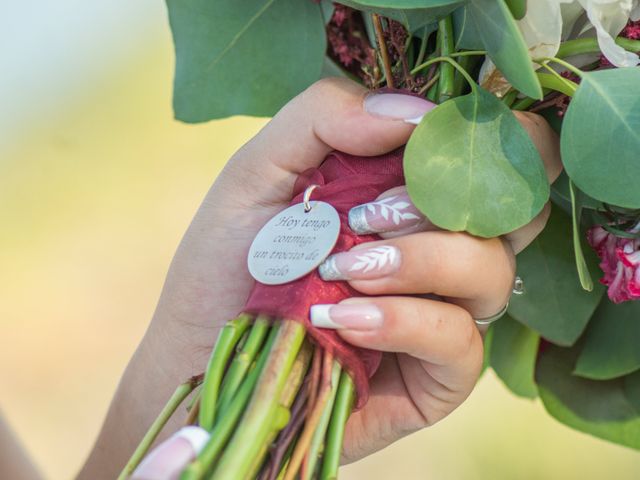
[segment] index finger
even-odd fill
[[[372,93],[353,81],[339,78],[328,78],[317,82],[282,108],[270,122],[252,139],[235,154],[228,168],[239,168],[248,173],[243,186],[251,189],[254,194],[260,192],[267,185],[278,187],[283,201],[289,200],[290,189],[280,187],[293,184],[296,175],[311,167],[318,166],[331,150],[338,150],[352,155],[373,156],[388,152],[406,143],[415,126],[407,121],[424,114],[436,106],[432,103],[415,96],[393,93]],[[268,197],[272,202],[274,190],[270,188]],[[260,172],[255,178],[251,178],[251,172]]]

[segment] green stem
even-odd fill
[[[304,468],[305,476],[300,480],[312,480],[318,459],[322,452],[321,452],[324,442],[336,397],[340,380],[341,367],[337,360],[334,364],[331,377],[332,389],[327,403],[314,434],[309,448],[307,453],[308,463]]]
[[[255,365],[250,370],[227,409],[220,409],[220,419],[215,425],[208,442],[199,454],[196,460],[182,473],[181,480],[195,480],[203,478],[213,465],[217,457],[229,438],[251,396],[260,374],[263,369],[275,340],[279,329],[274,325]]]
[[[554,70],[547,65],[542,66],[551,72],[550,74],[536,73],[542,87],[545,88],[560,92],[571,97],[574,95],[578,87],[578,84],[560,75]]]
[[[558,58],[564,58],[580,54],[595,53],[601,53],[597,38],[582,38],[578,39],[570,40],[561,44],[556,56]],[[640,53],[640,40],[633,40],[622,37],[616,37],[615,42],[626,50],[637,53]]]
[[[507,107],[511,108],[516,99],[518,94],[517,90],[513,89],[512,89],[503,97],[502,101]]]
[[[354,384],[349,374],[343,371],[341,377],[336,396],[332,416],[330,422],[325,448],[324,457],[320,479],[323,480],[331,480],[336,479],[341,455],[344,433],[346,422],[351,412],[354,399]]]
[[[475,56],[479,56],[486,55],[488,51],[478,50],[469,50],[465,51],[454,52],[448,55],[448,56],[454,58],[458,57]]]
[[[582,249],[580,225],[581,209],[576,200],[575,188],[573,182],[569,179],[569,186],[572,210],[572,219],[573,241],[575,261],[581,285],[584,290],[591,292],[594,288],[593,281],[590,275]]]
[[[118,480],[124,480],[129,477],[145,455],[166,423],[178,407],[201,381],[195,377],[178,386],[158,416],[154,421],[137,447],[118,477]]]
[[[245,413],[241,424],[231,439],[214,472],[214,478],[221,480],[227,479],[232,480],[246,478],[252,467],[253,460],[258,454],[274,428],[273,419],[280,406],[280,398],[298,353],[305,337],[305,328],[300,323],[284,320],[271,352],[254,393]]]
[[[263,316],[258,316],[255,321],[252,327],[244,345],[241,350],[234,358],[226,374],[222,384],[220,396],[217,409],[221,411],[226,409],[234,396],[259,350],[268,332],[270,323],[268,318]]]
[[[447,16],[438,22],[438,26],[437,41],[441,56],[446,57],[455,51],[453,28],[451,16]],[[441,103],[451,98],[454,93],[454,78],[455,70],[452,64],[446,62],[442,62],[439,67],[440,70],[438,103]]]
[[[521,111],[527,110],[530,107],[538,100],[536,99],[528,97],[525,98],[518,101],[512,106],[512,110]]]
[[[462,76],[466,79],[470,86],[472,90],[475,90],[477,87],[475,82],[465,69],[457,62],[451,58],[447,57],[440,56],[431,59],[419,65],[413,69],[410,73],[413,75],[422,69],[427,67],[435,63],[440,62],[446,62],[452,65],[455,69],[459,71]]]
[[[579,77],[583,76],[584,72],[570,63],[556,57],[542,57],[532,60],[535,62],[545,66],[545,62],[551,62],[556,63],[564,67],[568,70],[575,74]]]
[[[236,345],[251,322],[251,315],[244,314],[227,323],[222,330],[217,340],[209,361],[205,375],[205,380],[202,389],[199,416],[199,426],[210,432],[214,425],[216,412],[216,408],[221,380],[226,366],[231,355]]]
[[[420,46],[419,50],[418,55],[415,61],[415,64],[421,64],[424,59],[428,42],[429,35],[428,34],[428,27],[424,27],[423,36]]]
[[[453,96],[456,97],[461,95],[463,91],[465,83],[465,79],[459,72],[455,74],[454,83],[454,87]],[[476,60],[469,56],[463,56],[457,61],[463,69],[468,72],[473,65]]]

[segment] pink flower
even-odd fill
[[[600,266],[604,273],[600,281],[608,287],[608,296],[615,303],[640,299],[640,238],[629,238],[619,237],[599,226],[595,226],[590,229],[587,236],[590,245],[594,248],[601,260]],[[640,228],[639,224],[628,233],[638,233]]]

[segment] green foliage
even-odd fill
[[[538,99],[542,99],[542,90],[528,53],[528,48],[516,23],[504,0],[469,0],[468,7],[471,18],[475,24],[478,33],[489,56],[506,78],[514,87],[530,97]]]
[[[565,116],[561,145],[563,161],[569,176],[578,187],[590,196],[607,203],[629,208],[640,208],[640,68],[619,68],[585,73],[578,89]]]
[[[539,393],[545,407],[552,416],[571,427],[607,440],[638,449],[640,449],[640,371],[628,376],[606,381],[597,381],[581,378],[572,374],[578,351],[576,347],[570,349],[548,346],[540,355],[537,367],[536,376]]]
[[[480,50],[484,49],[484,45],[477,30],[475,23],[471,20],[468,5],[455,10],[452,16],[453,20],[455,36],[455,48],[459,50],[461,49],[472,50]]]
[[[174,90],[174,108],[176,118],[188,122],[198,122],[240,114],[271,116],[288,101],[320,77],[326,46],[323,18],[320,6],[311,1],[289,0],[248,0],[241,2],[230,0],[166,0],[176,49],[176,68]]]
[[[537,333],[506,315],[494,324],[491,329],[492,335],[492,343],[489,355],[489,363],[498,376],[511,391],[517,395],[528,398],[535,398],[537,394],[537,388],[534,381],[534,373],[540,338]]]
[[[574,373],[583,377],[600,380],[618,377],[640,369],[640,302],[635,301],[627,302],[617,305],[605,299],[598,308],[584,336],[584,345],[578,358]]]
[[[508,7],[511,13],[516,20],[520,20],[525,16],[527,8],[527,0],[505,0]]]
[[[573,344],[584,330],[599,302],[604,290],[602,285],[596,284],[592,292],[584,291],[581,287],[573,258],[572,227],[571,218],[554,206],[545,230],[518,256],[518,273],[524,280],[526,289],[525,294],[512,296],[509,311],[511,316],[539,333],[544,338],[557,344],[568,346]],[[590,248],[584,252],[586,262],[593,276],[598,277],[598,259]]]
[[[408,192],[416,206],[435,224],[447,230],[458,231],[464,230],[481,237],[493,237],[512,231],[527,223],[539,213],[549,196],[549,187],[539,154],[525,131],[508,108],[495,97],[478,87],[470,94],[447,101],[427,115],[413,133],[405,149],[404,164]]]
[[[391,18],[404,24],[409,32],[415,32],[427,25],[435,22],[441,18],[449,14],[456,8],[462,4],[463,0],[340,0],[337,2],[366,12],[375,13]]]

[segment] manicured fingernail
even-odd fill
[[[357,234],[381,233],[395,231],[414,226],[421,222],[424,218],[420,212],[413,204],[410,200],[408,194],[403,193],[397,195],[384,198],[379,200],[354,207],[349,211],[348,218],[350,228]]]
[[[370,304],[356,304],[320,304],[311,306],[310,317],[312,325],[321,328],[337,329],[372,330],[381,327],[383,323],[383,315],[380,309],[374,305]]]
[[[131,480],[170,480],[177,479],[184,468],[193,461],[209,440],[210,436],[206,430],[196,426],[185,426],[154,449],[142,462],[132,475]]]
[[[353,250],[332,255],[325,260],[319,267],[319,273],[322,279],[326,281],[341,280],[375,279],[389,275],[395,272],[399,269],[401,261],[400,251],[394,246],[381,245],[373,247]]]
[[[408,123],[414,124],[418,124],[424,115],[438,105],[416,96],[396,93],[371,93],[365,97],[364,103],[364,107],[367,112],[373,115],[390,119],[403,120]]]

